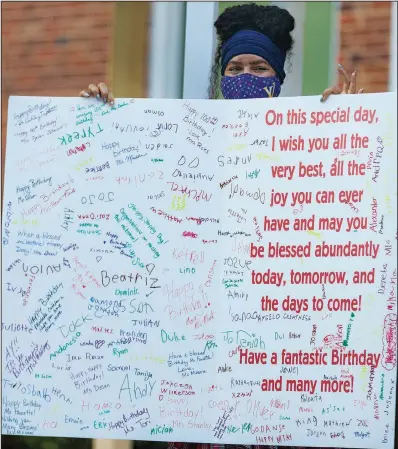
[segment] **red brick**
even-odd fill
[[[390,30],[391,6],[391,2],[384,2],[372,1],[370,2],[342,2],[340,16],[340,52],[339,57],[343,66],[350,67],[355,67],[358,71],[358,86],[365,87],[367,92],[378,92],[388,90],[389,66],[389,52]]]
[[[341,24],[347,25],[351,24],[351,25],[355,23],[357,21],[356,17],[352,14],[343,14],[341,18]]]
[[[391,8],[391,4],[392,2],[377,1],[373,1],[372,3],[371,1],[371,7],[374,9],[385,9],[389,10]]]

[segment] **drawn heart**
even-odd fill
[[[102,256],[97,256],[96,259],[97,262],[100,262],[102,260]]]
[[[100,349],[105,342],[105,340],[96,340],[95,343],[95,347],[96,349]]]

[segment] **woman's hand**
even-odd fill
[[[323,93],[321,98],[321,102],[325,102],[330,95],[335,94],[333,95],[344,94],[361,94],[365,91],[362,87],[357,93],[356,88],[356,76],[357,74],[355,70],[350,77],[342,66],[338,63],[338,72],[344,76],[344,81],[342,89],[337,86],[331,87],[326,89]]]
[[[114,104],[114,97],[111,91],[107,86],[105,83],[102,82],[97,85],[91,84],[89,85],[87,90],[84,90],[80,92],[80,96],[86,98],[90,97],[94,97],[103,102],[112,105]]]

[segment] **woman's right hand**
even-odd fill
[[[105,83],[101,82],[96,86],[95,84],[91,84],[89,85],[87,90],[84,90],[80,92],[80,96],[85,98],[94,97],[103,102],[112,105],[114,104],[114,97],[111,91],[107,86]]]

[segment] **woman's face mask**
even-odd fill
[[[278,97],[281,90],[281,85],[277,76],[262,77],[248,73],[244,73],[237,76],[223,76],[221,82],[221,90],[225,99],[245,99]]]
[[[281,89],[280,81],[272,67],[262,58],[258,56],[250,54],[242,54],[231,59],[228,63],[225,70],[225,76],[222,77],[221,84],[221,89],[225,99],[269,98],[279,96]]]

